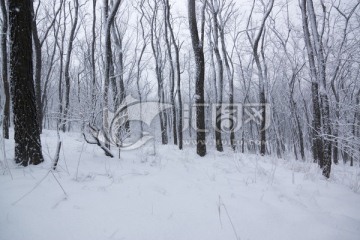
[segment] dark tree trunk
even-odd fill
[[[41,133],[42,131],[42,116],[41,95],[41,80],[42,60],[41,43],[38,34],[36,19],[36,17],[34,13],[34,8],[32,4],[32,33],[34,46],[35,60],[35,88],[36,104],[38,117],[37,118],[39,122],[39,129]]]
[[[314,117],[313,122],[313,157],[315,162],[318,162],[320,167],[322,168],[323,166],[323,144],[321,134],[321,113],[319,99],[318,89],[318,85],[316,82],[312,82],[312,92],[313,112]]]
[[[266,108],[265,104],[266,104],[265,90],[263,87],[260,91],[260,102],[262,105],[262,114],[261,112],[262,118],[261,122],[260,139],[260,155],[263,156],[266,154],[266,129],[265,131],[266,123]]]
[[[7,42],[7,41],[8,19],[6,7],[5,0],[0,0],[1,9],[3,18],[2,28],[1,43],[2,63],[1,65],[2,75],[1,75],[3,83],[5,96],[5,101],[3,117],[3,135],[5,139],[9,139],[10,116],[10,91],[8,75],[8,63]]]
[[[15,135],[15,162],[25,166],[32,164],[38,164],[43,162],[43,158],[41,148],[40,132],[37,117],[37,110],[35,100],[35,94],[33,78],[32,47],[32,31],[31,24],[32,20],[31,11],[31,1],[25,0],[9,0],[10,46],[10,75],[14,117]]]
[[[296,113],[296,122],[298,130],[299,137],[300,151],[301,156],[302,160],[306,160],[305,157],[305,151],[304,146],[303,133],[301,125],[299,119],[299,117]]]
[[[189,27],[195,59],[196,67],[196,84],[195,88],[196,98],[196,120],[197,142],[197,154],[200,156],[206,156],[206,146],[205,125],[205,110],[204,101],[205,103],[204,94],[204,88],[205,66],[204,55],[202,43],[199,39],[198,30],[197,26],[196,13],[195,0],[189,0],[188,5],[188,13]]]
[[[312,35],[313,41],[313,45],[315,52],[317,63],[317,71],[318,75],[313,75],[317,77],[317,81],[319,85],[319,96],[321,101],[320,104],[322,131],[323,149],[321,150],[323,153],[323,158],[320,166],[323,171],[323,175],[328,179],[330,175],[331,165],[331,143],[329,139],[331,135],[329,105],[329,100],[327,95],[326,86],[326,63],[322,40],[322,35],[319,34],[318,30],[318,26],[312,0],[308,0],[308,11],[309,21],[311,25]]]
[[[325,94],[321,94],[320,97],[321,97],[322,109],[323,126],[325,134],[323,143],[323,157],[324,157],[323,161],[323,165],[322,170],[323,168],[323,175],[327,178],[331,177],[330,176],[331,166],[332,161],[331,158],[331,143],[329,139],[330,135],[331,134],[326,134],[331,132],[330,125],[330,121],[329,117],[330,117],[329,103],[328,96]]]
[[[307,13],[306,0],[302,0],[300,4],[302,15],[303,28],[305,44],[306,46],[309,64],[311,80],[312,80],[311,86],[311,90],[313,109],[313,120],[312,124],[313,128],[312,133],[312,150],[314,162],[318,162],[321,169],[323,166],[323,143],[321,133],[321,109],[319,97],[319,83],[317,78],[318,76],[314,58],[315,58],[313,48],[310,37],[311,37],[309,29],[308,17]]]
[[[297,105],[295,101],[293,96],[295,80],[296,79],[296,75],[297,74],[293,73],[290,83],[290,100],[291,114],[293,117],[295,122],[295,126],[297,129],[298,139],[299,137],[300,152],[302,160],[305,160],[305,151],[304,146],[303,131],[301,126],[299,117],[297,109]],[[294,149],[295,153],[297,152]],[[295,144],[294,142],[294,146],[295,148]]]
[[[58,90],[59,111],[59,115],[58,122],[57,121],[58,128],[61,128],[63,112],[63,69],[64,47],[64,43],[65,35],[64,33],[61,39],[61,43],[59,44],[58,45],[60,57],[59,75]]]

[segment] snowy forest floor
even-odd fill
[[[57,141],[56,132],[45,130],[42,136],[43,153],[47,161],[39,166],[17,167],[12,161],[14,144],[12,140],[6,140],[5,148],[13,179],[7,170],[2,167],[0,177],[0,240],[49,240],[85,240],[119,239],[142,240],[192,240],[273,239],[279,240],[298,239],[335,240],[360,239],[360,168],[343,165],[333,166],[331,177],[328,181],[323,178],[316,164],[286,159],[280,159],[233,153],[229,150],[221,154],[210,149],[206,157],[201,158],[196,155],[193,147],[187,147],[182,151],[177,150],[175,146],[157,146],[155,156],[150,145],[132,152],[123,152],[121,160],[106,158],[99,147],[85,143],[79,133],[61,134],[63,145],[57,170],[50,172]]]

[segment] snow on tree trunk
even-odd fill
[[[41,147],[40,133],[37,118],[37,110],[35,100],[35,94],[33,78],[32,46],[31,11],[31,1],[25,0],[9,0],[9,15],[10,37],[10,76],[14,118],[15,137],[15,162],[25,166],[32,164],[38,164],[43,162]]]
[[[196,73],[196,84],[195,88],[196,98],[196,114],[197,146],[197,154],[200,156],[206,156],[205,127],[205,118],[204,95],[204,85],[205,65],[203,48],[202,43],[199,39],[198,30],[197,26],[196,13],[195,0],[188,0],[188,14],[189,28],[191,36],[193,50],[195,58],[196,68],[195,75]]]

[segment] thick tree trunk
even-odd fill
[[[202,43],[199,39],[198,30],[197,26],[196,13],[195,0],[188,0],[188,14],[189,26],[194,54],[195,58],[196,68],[196,84],[195,88],[196,98],[196,120],[197,142],[197,154],[200,156],[206,156],[206,148],[205,123],[204,88],[205,66],[204,55]]]
[[[313,133],[313,148],[314,160],[318,161],[319,165],[323,172],[323,174],[326,178],[330,178],[331,164],[331,151],[330,134],[331,136],[329,102],[326,90],[326,80],[325,61],[322,40],[318,32],[316,18],[312,0],[301,0],[300,5],[302,15],[303,27],[305,43],[308,54],[310,69],[310,73],[312,81],[312,95],[314,116],[313,123],[314,128]],[[309,22],[311,26],[312,33],[310,35]],[[315,63],[315,57],[316,55],[317,65]]]
[[[313,81],[311,90],[312,90],[313,113],[313,133],[312,131],[313,138],[312,136],[313,145],[312,150],[313,148],[313,155],[314,161],[318,163],[321,168],[323,167],[323,143],[321,135],[321,113],[319,99],[318,89],[318,85],[315,81],[314,83]]]
[[[24,165],[33,164],[38,164],[43,162],[43,158],[41,148],[40,132],[37,117],[37,110],[35,100],[35,92],[34,88],[33,75],[31,25],[32,20],[31,11],[31,1],[25,0],[9,0],[9,15],[10,37],[10,75],[13,106],[15,133],[15,162]]]
[[[317,62],[319,90],[321,102],[320,103],[321,115],[323,127],[322,129],[323,133],[323,164],[322,162],[323,175],[329,179],[331,167],[331,143],[330,138],[331,134],[330,121],[329,101],[326,90],[327,89],[326,78],[326,65],[322,40],[317,28],[317,22],[313,4],[312,0],[308,0],[308,10],[309,22],[311,23],[311,27],[313,39]]]
[[[106,131],[110,130],[109,129],[108,108],[108,93],[111,74],[112,55],[111,40],[111,28],[115,18],[115,16],[119,8],[121,1],[122,0],[117,0],[114,4],[112,9],[109,14],[109,11],[108,13],[109,8],[108,4],[108,0],[104,0],[105,14],[105,22],[106,20],[105,29],[105,69],[103,91],[103,126]],[[109,149],[110,145],[106,140],[105,145]]]

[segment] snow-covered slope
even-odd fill
[[[55,132],[45,131],[42,137],[44,157],[48,160],[39,166],[17,167],[9,160],[13,181],[7,170],[2,169],[0,177],[0,240],[7,240],[58,240],[93,240],[110,239],[151,240],[192,239],[196,240],[267,239],[285,240],[292,239],[340,240],[360,239],[360,195],[357,191],[359,187],[360,175],[358,166],[352,168],[343,165],[335,166],[330,180],[325,180],[315,164],[298,162],[291,159],[264,158],[253,155],[234,154],[229,151],[221,154],[211,150],[205,158],[196,157],[194,148],[188,147],[183,151],[178,151],[175,146],[163,146],[153,149],[151,145],[137,151],[122,153],[122,160],[106,158],[97,146],[85,144],[78,133],[62,135],[63,145],[60,162],[57,171],[49,172],[57,141]],[[11,158],[13,150],[13,141],[6,141],[6,155]]]

